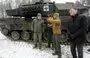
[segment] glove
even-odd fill
[[[68,34],[68,37],[71,39],[73,39],[74,36],[72,34]]]
[[[70,35],[71,39],[73,39],[75,37],[72,35]]]
[[[67,43],[68,42],[72,41],[69,39],[71,38],[67,39]]]

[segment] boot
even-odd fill
[[[39,46],[39,49],[41,49],[41,46]]]
[[[51,53],[54,55],[58,55],[58,52],[53,52],[55,53]]]
[[[56,53],[52,53],[52,55],[58,55]]]
[[[35,44],[35,47],[34,45],[33,49],[37,48],[37,44]]]
[[[47,44],[46,48],[50,48],[49,44],[48,46]]]
[[[61,58],[59,55],[58,58]]]
[[[39,45],[39,49],[43,48],[42,47],[41,42]]]
[[[88,52],[90,52],[90,49],[88,49]]]

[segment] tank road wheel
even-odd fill
[[[86,37],[87,42],[89,42],[90,44],[90,32],[89,32]]]
[[[29,32],[25,31],[24,30],[21,34],[21,38],[24,40],[29,40],[30,36]]]
[[[61,39],[60,38],[59,42],[64,43],[67,41],[68,37],[67,33],[62,33],[60,37]]]
[[[12,31],[11,34],[12,39],[15,40],[19,40],[20,37],[20,33],[17,31]]]
[[[7,28],[2,28],[1,31],[2,34],[7,35],[8,35],[9,31]]]

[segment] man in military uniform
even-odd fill
[[[33,20],[33,26],[34,36],[34,40],[35,44],[34,48],[37,48],[39,45],[39,49],[41,49],[42,36],[43,31],[43,27],[44,19],[43,21],[42,16],[39,12],[37,15],[37,18]]]

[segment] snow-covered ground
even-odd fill
[[[33,47],[34,45],[30,43],[23,42],[19,41],[21,42],[17,41],[19,42],[15,41],[12,41],[10,40],[6,37],[0,33],[0,58],[57,58],[57,55],[55,56],[52,55],[53,51],[47,48],[45,48],[41,50],[37,49],[33,49]],[[71,55],[69,46],[62,45],[62,58],[72,58]],[[90,53],[88,52],[87,51],[88,48],[90,48],[89,45],[88,47],[84,47],[84,58],[90,58]]]

